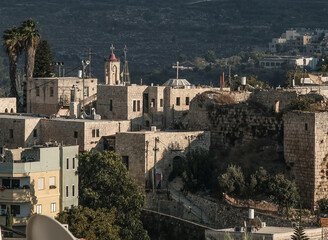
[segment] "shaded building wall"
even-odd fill
[[[315,132],[316,127],[315,124],[315,113],[297,112],[290,112],[284,115],[284,155],[286,163],[291,169],[292,174],[300,191],[301,198],[309,208],[313,208],[315,204],[315,190],[316,186],[315,181],[315,173],[316,169],[315,158],[315,149],[316,145],[315,140],[316,139]]]
[[[116,120],[128,120],[128,106],[127,99],[128,101],[127,92],[127,86],[119,86],[101,85],[97,85],[97,112],[103,119]]]

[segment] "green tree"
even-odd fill
[[[16,81],[16,74],[18,59],[23,49],[21,40],[21,36],[20,29],[15,26],[14,26],[5,30],[3,36],[3,42],[4,40],[3,46],[8,56],[9,60],[9,64],[10,86],[10,96],[16,98],[18,103],[19,98],[17,90]]]
[[[6,214],[6,227],[11,228],[12,230],[13,224],[13,219],[11,210],[11,206],[9,205],[7,205]],[[12,237],[13,233],[12,235],[12,232],[7,232],[6,236],[8,237]]]
[[[110,210],[101,208],[96,210],[86,207],[79,206],[70,209],[59,213],[56,219],[62,223],[68,224],[70,230],[75,237],[80,238],[84,238],[90,240],[96,240],[100,239],[109,240],[117,240],[121,239],[119,235],[120,227],[115,224],[115,207]]]
[[[318,210],[320,214],[327,214],[328,212],[328,199],[326,198],[324,198],[317,201],[318,208],[317,210]]]
[[[227,169],[226,173],[222,174],[218,179],[219,180],[219,184],[223,191],[229,194],[231,194],[235,196],[243,196],[245,191],[245,187],[246,187],[244,175],[240,166],[230,165]]]
[[[20,32],[25,53],[25,70],[26,76],[27,78],[31,78],[33,77],[35,58],[36,50],[40,42],[41,37],[40,34],[40,30],[36,27],[38,23],[32,19],[30,18],[21,22]]]
[[[127,170],[120,157],[113,152],[105,151],[104,153],[96,152],[92,152],[80,154],[79,159],[79,165],[78,172],[80,181],[79,196],[79,201],[82,206],[87,206],[95,210],[99,208],[116,209],[115,220],[115,225],[119,225],[120,229],[119,234],[122,239],[130,240],[135,239],[149,239],[146,231],[144,229],[140,217],[144,201],[143,195],[138,190],[137,186],[129,176]]]
[[[211,187],[211,182],[212,178],[211,174],[214,168],[214,162],[213,158],[208,151],[200,149],[196,149],[188,152],[186,157],[182,166],[184,169],[182,173],[182,178],[184,185],[184,189],[193,192],[200,190],[204,190]]]
[[[299,200],[300,199],[297,187],[296,186],[295,182],[289,180],[282,174],[276,174],[270,181],[268,187],[270,194],[271,199],[277,204],[278,204],[281,209],[286,209],[286,214],[288,218],[289,210],[289,209],[295,205]]]
[[[210,50],[206,51],[204,56],[205,60],[209,63],[215,63],[216,59],[216,55],[214,51],[213,50]]]
[[[304,96],[299,96],[291,101],[290,105],[292,110],[311,111],[315,111],[316,107],[315,103],[315,99],[312,97],[306,95]]]
[[[309,237],[306,235],[302,226],[299,222],[294,228],[294,232],[292,236],[291,237],[292,240],[309,240]]]
[[[52,52],[50,46],[46,40],[42,40],[44,41],[41,41],[37,48],[35,58],[35,64],[33,77],[52,77],[55,71],[54,66],[54,60]]]

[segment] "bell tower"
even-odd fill
[[[120,80],[120,61],[117,59],[116,58],[114,53],[115,47],[114,49],[113,43],[110,48],[111,50],[111,54],[108,59],[105,59],[105,83],[109,85],[120,85],[121,81]]]

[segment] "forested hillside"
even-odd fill
[[[20,21],[30,17],[39,22],[43,38],[49,41],[57,61],[65,62],[66,75],[75,75],[82,59],[87,59],[87,52],[90,47],[94,53],[92,64],[92,73],[102,81],[103,75],[103,62],[110,52],[109,47],[112,42],[116,48],[116,55],[122,58],[124,44],[128,47],[128,57],[132,80],[136,82],[145,74],[172,64],[183,54],[188,58],[203,56],[206,50],[214,50],[217,56],[230,56],[241,51],[256,50],[264,50],[272,37],[278,37],[285,29],[298,27],[315,28],[328,28],[328,2],[324,0],[315,0],[311,1],[301,0],[220,0],[216,1],[176,0],[157,1],[149,0],[50,0],[46,2],[39,0],[13,0],[1,2],[0,13],[0,32],[12,25],[19,25]],[[2,50],[0,56],[6,57]],[[167,79],[160,79],[161,83]]]

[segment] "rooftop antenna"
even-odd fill
[[[89,48],[88,52],[87,52],[90,64],[89,62],[89,78],[93,77],[92,76],[91,65],[92,55],[95,55],[95,53],[93,53],[91,48]]]
[[[128,49],[126,45],[125,46],[123,50],[124,50],[124,60],[123,69],[122,76],[123,80],[122,78],[123,83],[128,84],[130,84],[130,75],[128,67],[127,55],[127,51]]]

